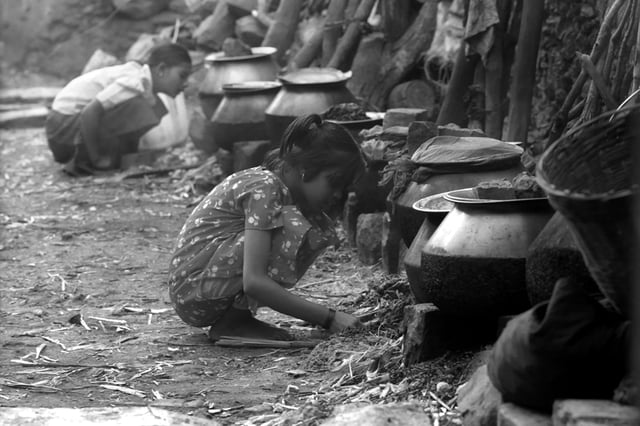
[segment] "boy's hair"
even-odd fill
[[[191,65],[192,62],[188,50],[179,44],[171,43],[166,43],[154,47],[150,52],[147,64],[152,67],[163,63],[170,67],[185,64]]]
[[[288,126],[282,137],[279,152],[279,160],[304,170],[304,181],[312,180],[321,171],[331,168],[339,168],[340,180],[347,184],[353,184],[364,172],[366,166],[365,159],[359,145],[347,129],[336,123],[323,120],[317,113],[311,115],[298,117]]]

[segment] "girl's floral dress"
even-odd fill
[[[235,173],[216,186],[193,211],[180,232],[169,270],[170,295],[175,311],[188,324],[201,327],[213,325],[230,306],[255,311],[259,305],[243,293],[242,272],[245,229],[272,230],[272,242],[268,275],[285,288],[292,288],[320,253],[331,244],[338,244],[335,229],[327,217],[321,218],[321,225],[314,225],[304,217],[294,204],[288,189],[274,173],[262,167],[256,167]]]

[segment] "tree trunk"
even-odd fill
[[[287,51],[293,42],[299,19],[300,11],[303,3],[299,0],[281,0],[275,15],[274,21],[269,28],[261,46],[270,46],[278,49],[275,55],[277,62],[282,64]]]
[[[327,13],[325,21],[322,44],[322,58],[321,62],[323,66],[329,63],[331,57],[335,51],[344,26],[345,12],[347,5],[347,0],[331,0],[327,9]]]
[[[419,60],[421,54],[429,48],[433,39],[437,23],[438,0],[426,0],[423,4],[418,15],[411,25],[405,32],[402,37],[392,44],[388,44],[383,57],[380,68],[377,74],[377,84],[374,92],[372,92],[369,98],[370,103],[380,108],[384,108],[388,96],[392,89],[409,73]]]
[[[539,44],[544,16],[544,1],[527,0],[523,5],[522,16],[527,18],[521,22],[520,32],[516,49],[516,57],[514,67],[514,76],[509,92],[510,96],[509,123],[506,134],[506,140],[513,141],[521,141],[526,143],[532,105],[533,88],[535,83],[535,77]]]
[[[345,33],[340,40],[332,57],[327,66],[345,71],[350,68],[362,35],[362,27],[370,14],[376,0],[362,0],[357,9],[354,16],[353,21],[349,24]]]

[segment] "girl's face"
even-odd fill
[[[319,173],[312,179],[308,181],[302,181],[300,185],[301,192],[308,209],[315,213],[325,212],[324,213],[334,212],[338,207],[341,209],[337,204],[343,200],[347,187],[347,182],[343,181],[339,169],[328,169]]]
[[[168,66],[165,64],[159,64],[154,74],[153,81],[154,91],[165,93],[171,97],[175,97],[186,88],[188,78],[191,72],[191,66],[186,63],[173,66]]]

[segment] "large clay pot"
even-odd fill
[[[579,249],[570,231],[567,223],[561,214],[556,212],[529,247],[526,262],[526,277],[528,297],[532,305],[549,300],[557,281],[561,278],[570,276],[576,279],[591,293],[598,293],[599,289],[589,273]]]
[[[392,204],[393,219],[398,225],[403,239],[407,247],[411,245],[426,216],[424,212],[414,209],[414,204],[418,201],[429,196],[454,190],[472,187],[482,182],[498,179],[511,179],[524,170],[519,164],[506,169],[485,171],[471,171],[462,173],[433,175],[421,183],[411,181],[402,194],[394,201],[388,203]]]
[[[258,81],[254,82],[248,82],[227,84],[223,86],[224,96],[221,102],[211,118],[213,137],[218,146],[232,152],[234,142],[256,140],[264,140],[267,133],[265,119],[265,110],[281,88],[281,83],[274,81]]]
[[[333,105],[344,103],[355,102],[355,96],[346,88],[346,83],[351,76],[351,72],[344,72],[331,68],[304,68],[278,77],[283,86],[265,112],[267,126],[270,138],[273,144],[278,145],[287,126],[297,117],[315,113],[320,114]]]
[[[525,263],[528,247],[551,218],[553,211],[546,198],[502,200],[479,200],[473,188],[449,192],[445,197],[455,205],[422,248],[421,267],[424,293],[428,301],[438,306],[443,313],[460,316],[493,317],[518,313],[530,307],[526,290]]]
[[[427,302],[427,295],[423,287],[423,282],[421,272],[421,253],[424,245],[435,231],[451,209],[453,208],[453,203],[443,198],[445,193],[429,196],[417,201],[412,208],[424,214],[425,218],[411,245],[405,254],[404,261],[405,269],[412,293],[418,303]]]
[[[275,60],[274,55],[278,49],[271,47],[253,47],[251,55],[228,57],[222,51],[206,55],[205,60],[206,73],[199,87],[200,102],[205,116],[210,119],[224,96],[223,85],[251,81],[274,81],[279,71],[279,67]]]

